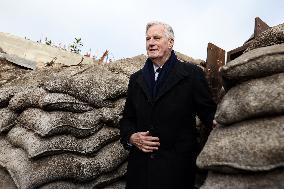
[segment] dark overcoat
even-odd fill
[[[191,189],[194,182],[196,153],[197,145],[196,135],[197,135],[195,119],[196,114],[206,126],[212,126],[212,122],[216,109],[216,105],[212,99],[209,90],[207,82],[204,76],[203,70],[194,64],[180,62],[172,51],[171,57],[166,64],[169,64],[167,72],[164,76],[162,84],[157,91],[157,94],[153,96],[153,88],[151,88],[151,80],[154,75],[146,68],[153,63],[148,59],[143,69],[131,75],[128,88],[127,98],[122,118],[120,122],[121,142],[124,146],[128,147],[129,138],[134,132],[150,131],[151,135],[158,136],[160,140],[160,145],[159,149],[153,153],[145,153],[134,146],[129,147],[130,151],[128,160],[127,177],[127,189]]]

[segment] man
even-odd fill
[[[147,24],[146,29],[146,47],[148,58],[143,68],[131,76],[129,82],[127,98],[122,118],[120,122],[121,142],[130,152],[128,161],[127,176],[127,189],[189,189],[193,188],[195,176],[195,165],[197,145],[196,136],[195,118],[197,114],[201,120],[206,126],[211,127],[216,109],[216,105],[211,98],[206,80],[203,72],[199,67],[189,63],[182,63],[177,59],[173,50],[174,40],[174,33],[171,27],[167,24],[159,22],[152,22]]]

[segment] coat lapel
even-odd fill
[[[152,102],[153,88],[155,84],[154,74],[154,70],[152,61],[149,59],[147,59],[144,66],[141,71],[141,73],[137,79],[137,81],[140,86],[146,95],[149,102]]]
[[[181,62],[177,61],[173,68],[172,69],[169,73],[169,74],[161,88],[158,92],[158,93],[154,99],[154,101],[157,101],[159,99],[184,78],[190,73],[185,72],[183,68],[181,67],[183,67]]]
[[[137,83],[139,84],[143,91],[146,95],[148,100],[151,101],[152,101],[152,96],[151,91],[148,86],[145,80],[145,79],[142,74],[140,74],[137,79]]]

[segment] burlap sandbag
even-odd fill
[[[200,189],[283,189],[284,187],[284,170],[282,169],[280,170],[276,170],[268,172],[264,172],[236,174],[225,174],[213,172],[209,172],[208,176],[204,184]]]
[[[41,97],[39,101],[39,107],[45,110],[51,111],[58,110],[56,111],[60,110],[74,112],[84,112],[93,110],[93,107],[89,106],[88,103],[86,103],[82,102],[71,96],[67,94],[57,93],[47,93],[46,95]]]
[[[35,87],[34,88],[30,88],[17,93],[13,96],[9,102],[8,108],[15,111],[20,111],[30,107],[39,107],[39,106],[38,102],[41,97],[46,95],[47,93],[44,89]]]
[[[67,75],[61,74],[55,77],[51,78],[45,83],[43,87],[47,90],[51,92],[63,93],[68,94],[84,102],[88,102],[90,104],[95,107],[102,107],[110,105],[113,99],[116,99],[126,94],[128,81],[128,76],[120,73],[116,73],[109,71],[106,67],[101,66],[91,67],[83,72],[74,75],[66,74]]]
[[[28,72],[21,77],[5,84],[0,88],[0,107],[5,107],[7,106],[10,99],[16,94],[20,92],[26,91],[41,86],[43,82],[48,81],[50,77],[54,77],[64,68],[60,67],[52,67],[52,69],[48,68],[44,68],[37,70]],[[80,68],[76,67],[72,68],[73,69],[77,70]]]
[[[78,66],[64,67],[60,65],[49,67],[45,67],[25,74],[21,77],[3,85],[0,89],[0,107],[4,107],[8,105],[9,100],[16,94],[22,92],[35,88],[40,87],[44,85],[43,83],[49,83],[59,78],[66,78],[72,80],[71,78],[77,78],[85,74],[84,72],[88,73],[88,77],[91,77],[91,72],[98,69],[97,73],[98,72],[103,71],[108,69],[101,66],[95,65],[84,65]],[[79,90],[82,88],[85,88],[85,93],[90,85],[84,85],[84,83],[90,83],[86,80],[74,84],[73,86],[77,92],[77,97],[82,95]],[[115,82],[116,79],[113,79],[114,83],[110,90],[110,91],[114,91],[116,89],[120,87],[118,86],[122,82],[118,82],[116,86]],[[119,74],[112,73],[111,71],[108,71],[109,77],[115,77],[118,75],[124,79],[128,76],[122,76]],[[56,88],[64,87],[60,81],[57,83],[61,86],[52,86]],[[102,81],[107,82],[104,78],[100,78]],[[104,83],[97,83],[98,85]],[[125,85],[127,89],[127,82]],[[63,89],[59,91],[66,91]],[[78,86],[80,89],[76,89]],[[97,99],[98,97],[93,96]],[[87,96],[83,99],[88,98]],[[105,74],[100,74],[101,76]],[[88,97],[91,98],[93,97]]]
[[[84,112],[92,110],[93,108],[86,103],[82,102],[71,96],[67,94],[57,93],[50,93],[46,92],[43,88],[34,87],[36,88],[31,88],[27,90],[16,93],[11,99],[8,106],[11,110],[20,111],[32,107],[39,108],[50,111],[55,110],[59,111],[60,110],[74,112]]]
[[[256,37],[246,50],[245,52],[247,52],[254,49],[267,46],[284,43],[284,24],[279,24],[279,25],[272,27],[261,33]]]
[[[125,103],[125,99],[123,98],[122,98],[113,103],[114,105],[114,107],[112,108],[104,107],[100,109],[100,113],[102,116],[101,121],[113,127],[118,127],[119,125],[119,120],[121,119],[123,110],[124,108]]]
[[[105,65],[111,72],[118,73],[122,73],[130,77],[130,75],[134,73],[143,67],[146,61],[147,57],[146,55],[140,55],[130,58],[128,58],[117,60],[113,62],[110,64]]]
[[[36,158],[40,156],[53,155],[66,152],[73,152],[83,154],[93,154],[107,144],[119,138],[119,130],[115,128],[104,127],[97,132],[90,136],[85,138],[79,139],[71,135],[58,135],[46,138],[42,138],[35,133],[22,127],[17,126],[13,128],[7,135],[7,140],[13,145],[21,148],[25,150],[28,154],[28,158]]]
[[[113,171],[126,160],[128,154],[127,152],[118,141],[106,146],[102,149],[94,157],[81,156],[73,154],[63,154],[45,157],[35,160],[28,159],[27,154],[21,149],[12,147],[5,139],[1,138],[0,141],[0,166],[5,167],[12,177],[18,188],[25,189],[35,188],[47,183],[56,181],[57,180],[72,180],[75,182],[80,182],[89,181],[94,179],[105,173]]]
[[[8,131],[13,127],[15,119],[16,119],[17,115],[18,114],[14,112],[7,108],[3,108],[1,109],[0,110],[0,133]]]
[[[19,92],[27,90],[28,90],[32,87],[26,87],[10,86],[6,86],[8,87],[4,87],[0,88],[0,108],[7,107],[9,104],[10,99],[16,94]]]
[[[96,179],[89,182],[79,183],[70,182],[66,181],[58,181],[50,183],[47,184],[41,187],[38,188],[41,189],[86,189],[101,188],[117,186],[118,183],[112,183],[120,178],[126,174],[126,171],[127,163],[124,163],[117,168],[119,169],[117,169],[112,172],[106,173],[101,175],[97,178]],[[124,188],[123,189],[125,188],[125,183],[122,184],[124,184]]]
[[[82,113],[76,113],[56,111],[52,112],[46,112],[40,109],[31,108],[26,110],[18,116],[17,122],[19,125],[31,130],[43,137],[50,136],[58,134],[66,134],[70,133],[74,136],[79,137],[89,136],[101,128],[105,124],[100,121],[101,117],[100,112],[96,110]]]
[[[3,189],[18,189],[10,175],[5,168],[4,168],[0,166],[0,188]]]
[[[229,172],[235,172],[239,170],[252,171],[265,171],[284,166],[284,116],[279,116],[277,117],[269,117],[246,121],[234,124],[228,127],[218,127],[212,131],[205,146],[197,158],[197,166],[203,169],[210,169]]]
[[[221,74],[227,83],[224,84],[232,85],[229,82],[240,82],[254,78],[262,77],[272,75],[272,74],[284,72],[284,44],[279,45],[275,45],[267,47],[258,48],[242,55],[235,59],[229,62],[221,68]]]
[[[226,125],[230,124],[255,117],[260,117],[268,115],[278,115],[284,113],[284,73],[280,73],[267,77],[248,81],[241,84],[229,90],[227,94],[223,98],[219,104],[215,116],[216,121],[221,124]]]

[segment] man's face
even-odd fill
[[[173,45],[173,40],[168,38],[165,33],[165,31],[164,26],[160,25],[153,25],[148,29],[146,37],[146,48],[148,57],[152,59],[162,59],[170,53]]]

